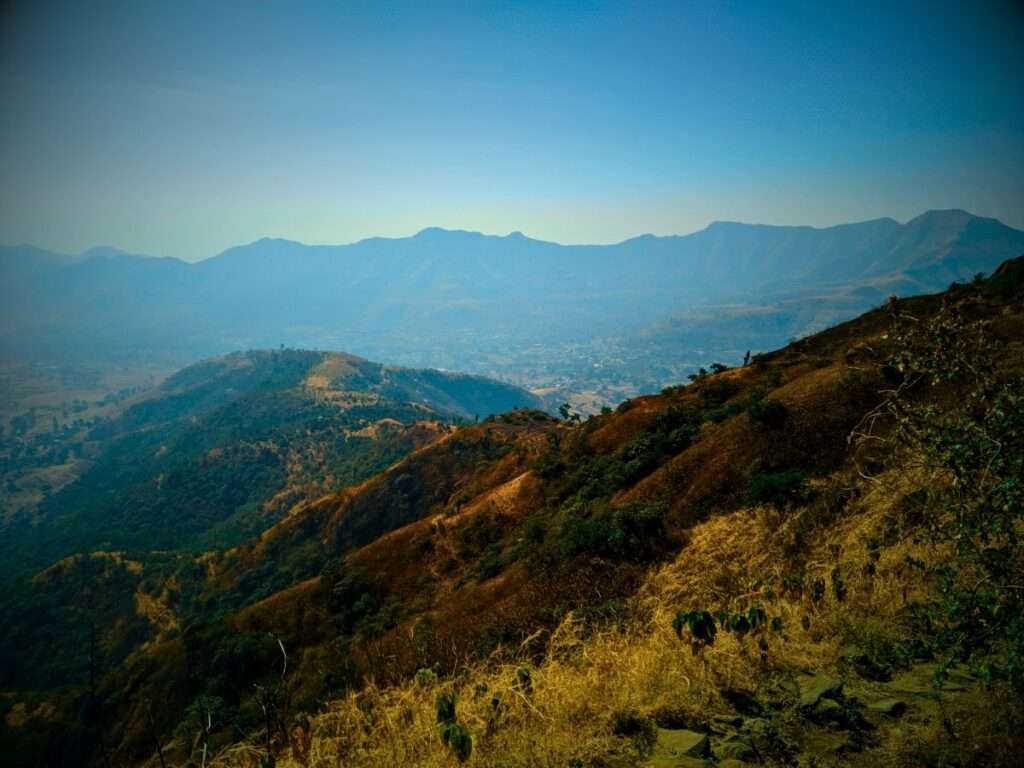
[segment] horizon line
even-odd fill
[[[608,243],[561,242],[532,237],[519,230],[513,230],[504,235],[471,230],[430,225],[421,228],[412,234],[391,236],[373,235],[346,242],[308,242],[286,237],[266,235],[247,242],[229,246],[218,252],[195,260],[190,260],[175,256],[138,253],[107,244],[94,245],[76,253],[71,253],[44,248],[28,242],[0,246],[4,250],[28,248],[69,259],[82,259],[97,251],[109,251],[110,255],[152,259],[169,259],[188,264],[198,264],[221,256],[235,249],[248,247],[265,241],[280,242],[314,248],[343,248],[379,240],[397,241],[414,239],[434,232],[470,235],[486,238],[501,239],[519,238],[535,242],[562,247],[614,247],[637,240],[648,238],[663,239],[689,237],[706,231],[714,226],[733,225],[779,229],[803,229],[819,231],[884,221],[890,221],[902,227],[929,214],[963,214],[973,218],[1002,222],[994,217],[976,215],[962,208],[941,208],[927,210],[902,222],[889,216],[817,226],[802,224],[771,224],[723,219],[715,219],[701,228],[685,233],[657,234],[646,232]]]

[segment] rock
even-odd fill
[[[932,663],[918,665],[909,670],[898,675],[889,683],[885,685],[885,689],[892,693],[919,696],[929,698],[938,698],[940,693],[955,693],[964,691],[976,682],[970,675],[955,669],[947,670],[946,678],[940,688],[936,688],[934,680],[939,665]]]
[[[890,717],[899,717],[907,710],[907,704],[900,699],[894,698],[885,698],[870,703],[866,706],[870,711]]]
[[[759,757],[758,753],[754,746],[752,739],[747,734],[734,734],[723,741],[718,748],[718,753],[723,757],[739,761],[756,762]]]
[[[812,729],[805,734],[801,749],[802,754],[812,756],[815,760],[820,762],[810,764],[837,765],[849,765],[848,754],[863,752],[864,744],[857,735],[820,729]]]
[[[846,645],[841,649],[840,654],[842,661],[850,667],[861,677],[868,680],[885,682],[892,679],[892,669],[890,665],[880,663],[856,645]]]
[[[657,739],[654,751],[654,757],[690,757],[703,758],[710,755],[710,744],[707,734],[686,730],[671,730],[658,728]]]
[[[751,719],[745,723],[745,732],[749,737],[751,743],[759,756],[778,758],[784,756],[790,751],[789,747],[772,724],[766,719]]]
[[[855,699],[839,701],[831,699],[821,699],[813,708],[805,713],[811,721],[834,729],[859,731],[872,730],[873,726],[864,718],[858,708],[859,704]]]
[[[681,756],[683,757],[661,756],[656,756],[643,765],[646,768],[708,768],[709,763],[702,759],[693,757]]]
[[[862,719],[857,711],[831,699],[821,699],[813,709],[809,711],[808,716],[813,722],[840,730],[857,729],[862,723]]]
[[[722,691],[722,695],[726,702],[730,704],[733,708],[743,716],[752,717],[761,717],[765,712],[765,707],[757,699],[753,694],[744,691],[727,689]]]
[[[823,699],[836,699],[842,694],[842,682],[837,679],[824,675],[815,675],[808,677],[802,677],[797,680],[800,693],[798,705],[801,710],[811,709]]]
[[[776,677],[771,679],[765,687],[764,696],[769,706],[778,710],[786,708],[799,697],[799,689],[795,680],[791,677]],[[760,715],[764,714],[763,709]]]
[[[744,722],[743,718],[739,716],[716,716],[712,718],[712,723],[717,727],[721,729],[731,728],[736,729],[743,727]]]

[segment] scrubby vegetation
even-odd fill
[[[708,371],[692,383],[576,423],[522,410],[457,431],[363,484],[298,507],[260,539],[225,554],[167,568],[167,579],[193,573],[193,623],[183,630],[152,632],[156,641],[110,680],[111,741],[142,762],[161,742],[170,762],[246,767],[265,762],[282,766],[629,766],[686,764],[682,757],[774,765],[1015,766],[1021,747],[1022,562],[1020,544],[1024,464],[1022,305],[1022,261],[988,281],[956,288],[947,295],[899,302],[736,369]],[[162,689],[171,693],[151,722],[138,701]]]

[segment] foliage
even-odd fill
[[[778,429],[783,425],[788,417],[788,411],[782,403],[774,399],[764,399],[762,392],[757,392],[755,397],[753,394],[748,402],[747,411],[754,420],[771,429]]]
[[[735,612],[724,611],[714,614],[707,610],[680,611],[674,617],[672,623],[673,630],[680,639],[688,639],[694,654],[699,653],[705,647],[714,645],[719,630],[734,633],[741,639],[749,633],[760,634],[770,627],[773,632],[781,632],[782,626],[781,617],[774,617],[770,623],[765,610],[761,605],[754,605],[745,611]]]
[[[397,624],[403,611],[401,605],[395,601],[386,601],[378,588],[364,573],[351,567],[344,558],[333,561],[326,566],[321,576],[321,588],[327,592],[328,598],[327,603],[337,630],[344,635],[361,634],[372,637]]]
[[[951,664],[966,662],[987,679],[1005,679],[1018,689],[1024,689],[1024,577],[1020,545],[1021,526],[1024,521],[1024,378],[1000,365],[1003,351],[990,335],[987,322],[968,318],[962,303],[946,302],[934,317],[921,321],[896,311],[890,336],[894,349],[886,364],[898,383],[878,410],[870,414],[859,437],[866,447],[879,439],[873,424],[882,415],[890,417],[893,430],[887,441],[927,478],[915,500],[927,540],[952,552],[952,557],[927,566],[937,585],[939,598],[916,607],[931,647]]]
[[[748,481],[746,496],[747,503],[752,505],[761,504],[769,504],[777,506],[783,506],[800,498],[806,481],[806,475],[801,471],[793,470],[776,472],[760,473],[752,475]]]
[[[658,554],[665,546],[667,538],[665,523],[666,508],[663,504],[639,502],[620,507],[605,508],[588,518],[569,520],[560,533],[559,544],[563,556],[570,557],[582,554],[596,555],[615,560],[647,560]]]
[[[632,485],[649,474],[668,458],[686,449],[698,437],[699,421],[694,411],[674,404],[659,414],[652,426],[614,454],[595,456],[578,449],[567,463],[553,457],[544,461],[544,467],[556,467],[545,476],[555,479],[568,462],[574,469],[570,472],[566,472],[560,483],[555,484],[555,493],[562,499],[573,497],[576,503],[608,498],[618,491]]]
[[[456,708],[458,697],[454,692],[443,692],[437,695],[436,704],[436,720],[439,727],[441,740],[452,752],[459,762],[465,762],[471,756],[473,744],[472,738],[468,730],[458,722]]]
[[[693,645],[713,645],[717,634],[717,627],[714,618],[711,613],[705,610],[698,611],[684,611],[677,613],[673,620],[672,625],[675,632],[682,640],[684,630],[688,630]]]
[[[514,689],[526,694],[531,694],[533,691],[533,685],[532,676],[529,668],[525,666],[521,666],[516,669],[515,676]]]

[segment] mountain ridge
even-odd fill
[[[686,233],[653,234],[649,232],[631,236],[609,243],[563,242],[530,236],[517,229],[504,235],[474,230],[428,225],[410,235],[378,236],[373,235],[355,240],[335,243],[311,243],[287,237],[269,235],[260,237],[250,242],[227,247],[222,251],[194,260],[183,259],[179,257],[132,252],[113,245],[91,246],[80,252],[65,252],[39,246],[26,242],[7,245],[0,244],[0,254],[29,249],[52,256],[67,258],[83,258],[96,251],[152,259],[170,259],[186,264],[197,264],[214,259],[230,251],[266,243],[274,243],[301,246],[305,248],[343,248],[374,241],[394,241],[411,240],[424,235],[449,234],[465,234],[496,239],[522,239],[537,243],[566,247],[612,247],[639,240],[685,239],[704,233],[711,229],[732,226],[781,230],[805,230],[819,232],[882,223],[904,226],[922,220],[961,214],[969,218],[1002,223],[999,219],[973,214],[963,209],[952,208],[948,209],[930,209],[903,222],[887,216],[825,225],[773,224],[716,218],[702,228]]]
[[[291,240],[261,239],[196,263],[122,256],[65,263],[57,259],[0,258],[0,358],[45,363],[75,361],[121,365],[144,363],[174,368],[231,350],[276,347],[345,349],[365,357],[413,367],[431,366],[486,375],[603,406],[635,393],[656,390],[713,361],[737,362],[746,350],[761,351],[871,308],[880,296],[933,292],[993,269],[1003,260],[1024,251],[1024,233],[992,220],[955,210],[929,212],[901,225],[886,218],[824,228],[718,223],[686,236],[643,236],[611,245],[564,245],[525,237],[429,228],[408,238],[371,238],[347,245],[305,245]],[[727,345],[686,332],[687,343],[669,359],[641,343],[648,328],[678,318],[685,327],[687,310],[750,302],[753,297],[781,317],[768,333],[725,312],[733,332]]]

